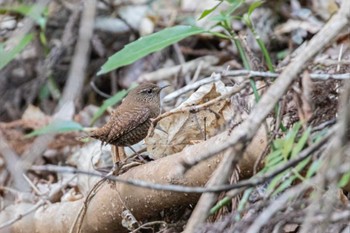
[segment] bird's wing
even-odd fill
[[[145,122],[148,119],[150,115],[150,111],[147,107],[142,106],[138,108],[133,108],[132,111],[124,111],[119,114],[117,114],[117,112],[112,116],[111,120],[113,123],[109,132],[106,142],[109,143],[114,141],[121,137]]]

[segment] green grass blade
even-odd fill
[[[213,7],[209,9],[205,9],[202,13],[201,15],[198,19],[198,21],[202,19],[213,12],[214,11],[215,11],[218,6],[224,1],[222,0],[220,0],[219,3],[218,3]]]
[[[20,41],[12,50],[8,51],[4,51],[3,46],[4,45],[0,44],[0,70],[3,68],[17,56],[32,40],[33,38],[33,34],[31,33],[26,35],[20,40]]]
[[[292,158],[298,154],[304,147],[306,144],[309,137],[311,133],[311,128],[308,128],[303,134],[296,145],[294,145],[292,151],[291,156]]]
[[[317,160],[313,162],[308,170],[306,175],[305,178],[308,179],[312,177],[318,170],[320,168],[321,164],[320,160]]]
[[[261,6],[264,2],[265,1],[255,1],[257,2],[253,2],[250,6],[248,10],[248,16],[250,17],[252,13],[253,13],[255,9]]]

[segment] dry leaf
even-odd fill
[[[283,232],[288,233],[292,232],[296,232],[299,226],[298,224],[286,224],[283,228]]]
[[[111,159],[111,149],[109,144],[101,148],[101,144],[98,140],[97,142],[90,143],[86,145],[79,150],[72,154],[67,160],[67,164],[74,166],[81,170],[88,171],[92,171],[97,168],[101,168],[113,165],[112,164]],[[91,176],[82,175],[78,175],[77,184],[79,190],[83,195],[87,194],[90,190],[100,178]]]
[[[211,137],[219,132],[233,116],[233,111],[228,100],[223,100],[203,110],[193,113],[186,111],[175,113],[161,120],[158,124],[153,136],[145,139],[148,152],[153,155],[154,158],[158,158],[178,152],[188,145],[204,140]],[[219,81],[219,82],[209,84],[202,86],[186,100],[186,101],[176,108],[178,110],[188,107],[202,104],[222,95],[228,92],[229,88]]]

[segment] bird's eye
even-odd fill
[[[153,89],[148,89],[147,92],[149,94],[151,94],[153,91]]]

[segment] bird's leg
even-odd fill
[[[118,157],[119,161],[123,162],[124,161],[127,159],[126,153],[125,152],[124,147],[118,147]]]
[[[125,159],[126,158],[125,153],[123,149],[123,147],[119,147],[114,145],[113,144],[111,148],[112,156],[113,166],[112,170],[114,175],[118,175],[116,174],[119,173],[120,168],[123,166],[123,162]]]

